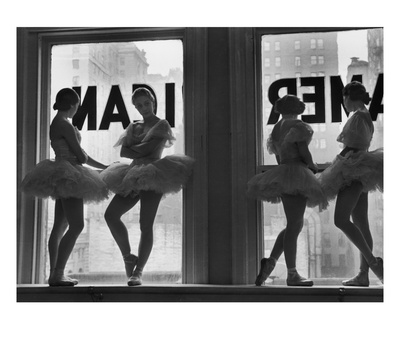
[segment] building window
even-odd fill
[[[328,248],[332,247],[331,246],[331,242],[330,235],[328,232],[323,234],[323,247]]]
[[[324,40],[322,39],[318,39],[317,41],[317,45],[318,49],[324,49]]]
[[[346,239],[344,235],[345,234],[339,233],[338,243],[339,247],[343,247],[341,248],[345,247]]]
[[[323,65],[324,63],[324,56],[318,56],[318,63],[319,65]]]
[[[72,62],[73,69],[79,69],[79,59],[73,59]]]
[[[80,76],[73,76],[72,78],[72,82],[73,86],[80,86]]]
[[[300,50],[301,46],[300,41],[296,40],[294,43],[294,49],[296,50]]]
[[[316,39],[311,39],[310,42],[310,49],[316,49]]]
[[[332,261],[331,254],[326,254],[322,255],[324,256],[324,267],[332,267]]]
[[[281,58],[279,57],[275,57],[275,65],[276,67],[280,67],[281,65]]]
[[[277,41],[274,43],[275,49],[275,51],[280,51],[281,50],[280,43],[281,42]]]
[[[263,43],[264,51],[270,51],[270,42],[266,41]]]
[[[313,55],[310,57],[311,61],[311,65],[316,65],[317,63],[317,56]]]
[[[301,57],[299,56],[295,56],[295,65],[296,67],[300,67],[301,65]]]
[[[270,58],[266,57],[264,60],[264,66],[265,68],[269,68],[270,66]]]
[[[346,259],[346,255],[344,254],[339,254],[339,267],[343,268],[347,266]]]
[[[298,72],[296,73],[295,74],[297,87],[300,87],[301,85],[301,73]]]
[[[264,81],[267,86],[270,82],[271,80],[271,79],[270,75],[264,75]]]
[[[275,80],[277,80],[281,79],[281,74],[280,73],[276,73],[275,76]]]

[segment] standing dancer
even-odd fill
[[[296,118],[304,111],[305,105],[298,97],[291,95],[286,95],[276,101],[274,108],[276,112],[282,114],[282,119],[275,125],[267,142],[268,151],[276,156],[278,166],[263,173],[255,175],[248,183],[248,195],[253,198],[274,203],[282,201],[288,225],[279,233],[270,256],[261,260],[261,268],[255,283],[258,287],[266,280],[273,270],[279,257],[284,253],[287,269],[287,286],[312,286],[314,282],[303,277],[297,272],[296,265],[297,240],[303,226],[303,219],[306,207],[314,207],[318,205],[325,209],[328,204],[314,173],[318,172],[318,166],[314,163],[308,146],[312,139],[313,131],[311,126]]]
[[[378,149],[374,151],[368,151],[374,132],[374,128],[370,113],[366,107],[371,100],[364,86],[360,82],[354,81],[345,86],[343,90],[344,107],[352,114],[336,140],[344,144],[344,148],[329,167],[319,176],[323,189],[329,200],[333,199],[337,196],[334,219],[336,226],[343,231],[346,235],[360,251],[360,271],[356,276],[342,282],[346,286],[369,286],[368,272],[370,267],[383,284],[383,259],[372,254],[373,241],[369,226],[368,215],[368,192],[376,190],[383,191],[383,149]]]
[[[55,160],[46,159],[37,164],[25,177],[21,185],[23,191],[28,194],[42,198],[50,197],[56,200],[54,222],[48,244],[50,264],[50,276],[48,282],[50,286],[73,286],[79,282],[64,275],[64,269],[77,239],[84,227],[84,202],[98,202],[108,198],[108,192],[106,184],[102,181],[97,171],[81,166],[85,163],[95,168],[104,169],[105,165],[94,160],[86,154],[80,145],[81,137],[79,132],[70,122],[79,107],[80,99],[78,95],[73,89],[65,88],[58,92],[53,108],[57,113],[50,126],[50,137],[51,145],[55,153]]]
[[[155,99],[149,90],[145,88],[139,88],[132,94],[132,103],[143,117],[142,121],[131,123],[116,145],[121,145],[121,157],[129,158],[133,160],[131,164],[115,163],[101,173],[103,179],[115,194],[105,213],[105,219],[122,254],[129,286],[141,285],[143,270],[147,262],[153,247],[153,225],[159,204],[163,194],[178,192],[186,183],[191,173],[194,160],[186,155],[171,155],[161,158],[164,148],[171,146],[174,139],[169,123],[157,117],[154,112]],[[128,231],[121,219],[122,215],[134,207],[140,200],[140,227],[141,233],[138,251],[138,256],[131,253]]]

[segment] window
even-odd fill
[[[313,55],[310,57],[311,65],[316,65],[317,63],[317,56]]]
[[[299,56],[295,56],[295,66],[297,67],[301,66],[301,57]]]
[[[277,41],[274,43],[275,49],[275,51],[280,51],[281,48],[280,43],[281,42]]]
[[[264,98],[262,100],[263,107],[261,120],[262,134],[258,142],[262,155],[258,166],[261,170],[276,165],[275,156],[268,153],[265,142],[272,130],[274,123],[279,119],[273,114],[271,96],[281,97],[290,91],[305,102],[306,110],[299,118],[309,123],[314,129],[313,139],[309,146],[314,161],[320,165],[331,162],[341,149],[336,139],[347,117],[340,102],[338,112],[333,113],[332,104],[342,99],[331,99],[331,95],[342,81],[343,85],[356,74],[360,73],[363,82],[372,97],[378,81],[378,74],[383,73],[381,64],[383,55],[378,53],[378,49],[374,49],[375,38],[368,39],[368,30],[318,33],[321,37],[317,40],[312,33],[293,34],[264,34],[260,41],[275,39],[281,41],[281,70],[284,70],[278,83],[262,84]],[[297,258],[299,272],[309,277],[334,278],[353,277],[357,272],[359,267],[357,259],[358,251],[334,225],[334,203],[322,212],[317,208],[307,208],[302,232],[299,236]],[[269,256],[268,252],[280,231],[284,228],[285,218],[282,205],[262,202],[260,214],[264,229],[264,242],[268,241],[268,247],[264,246],[264,256]],[[374,252],[378,257],[383,251],[382,237],[383,195],[378,192],[369,193],[369,211],[370,227],[374,242]],[[293,47],[299,41],[310,41],[309,49],[302,48],[302,57],[309,58],[311,64],[301,64],[295,69],[287,61],[297,60],[296,51],[292,49],[284,50],[283,46]],[[375,132],[371,146],[371,150],[383,146],[383,113],[377,113],[374,122]],[[347,69],[355,55],[369,62],[369,69],[352,71]],[[322,112],[317,102],[312,100],[318,90],[321,86],[325,104]],[[350,50],[355,34],[366,49],[361,51],[357,48]],[[314,52],[318,48],[323,48],[332,52],[327,60]],[[278,263],[285,265],[283,254]],[[319,71],[311,70],[318,64]],[[258,80],[263,80],[261,72]],[[266,229],[273,226],[274,230]],[[316,258],[318,263],[312,263]],[[316,118],[319,112],[321,117]]]
[[[266,57],[264,60],[264,67],[268,68],[269,66],[270,68],[270,58]]]
[[[79,69],[79,59],[73,59],[72,61],[73,69]]]
[[[264,48],[264,51],[270,51],[270,42],[265,41],[263,44]]]
[[[275,65],[276,67],[280,67],[281,65],[281,58],[279,57],[275,57]]]
[[[332,261],[331,257],[333,257],[329,254],[325,254],[324,257],[324,267],[328,267],[328,268],[332,266]]]
[[[82,146],[91,157],[106,164],[118,161],[131,163],[119,156],[119,150],[112,147],[124,130],[122,121],[109,122],[108,127],[100,128],[108,102],[112,102],[111,93],[121,95],[124,104],[113,105],[113,115],[124,113],[121,105],[125,107],[130,121],[141,119],[140,115],[132,105],[130,99],[133,84],[146,84],[153,88],[157,97],[157,115],[165,119],[166,105],[171,99],[166,97],[166,84],[173,84],[175,96],[172,100],[175,106],[173,133],[177,139],[172,147],[164,150],[164,155],[176,153],[184,153],[183,139],[184,135],[182,94],[183,68],[183,49],[182,42],[178,40],[155,41],[137,41],[114,43],[56,45],[52,48],[51,71],[51,98],[53,99],[60,88],[73,85],[80,88],[82,103],[91,90],[95,90],[97,106],[97,118],[91,118],[96,123],[90,128],[87,117],[79,127],[82,138]],[[85,230],[79,237],[66,267],[72,274],[85,274],[76,277],[84,282],[100,283],[120,283],[124,278],[124,267],[120,252],[107,226],[103,216],[108,204],[113,197],[99,204],[85,204]],[[154,247],[146,268],[147,274],[151,279],[146,282],[181,283],[182,271],[182,192],[175,194],[169,195],[161,201],[154,225]],[[136,206],[123,216],[123,220],[128,229],[133,253],[137,254],[139,239],[139,214],[140,206]],[[50,233],[53,224],[54,200],[47,200],[47,209],[46,233]],[[71,50],[80,53],[81,68],[78,75],[74,75],[77,58],[72,60]],[[157,66],[157,58],[162,59],[161,67]],[[71,61],[72,68],[67,67],[67,60]],[[44,273],[48,273],[49,268],[46,264]],[[47,264],[47,249],[44,249]],[[51,149],[50,158],[54,156]],[[168,52],[168,59],[164,58]]]
[[[340,254],[339,257],[339,267],[343,268],[347,266],[346,261],[346,255],[342,254]]]
[[[301,73],[298,72],[296,73],[295,74],[297,87],[300,87],[301,85]]]
[[[300,41],[296,40],[294,43],[294,49],[296,50],[300,50],[301,46],[301,45]]]

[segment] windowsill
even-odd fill
[[[347,287],[332,285],[315,285],[311,287],[289,287],[285,285],[267,285],[259,287],[252,285],[232,285],[168,284],[153,284],[131,287],[124,285],[78,285],[74,287],[51,287],[44,285],[17,285],[17,302],[91,302],[95,301],[112,302],[383,302],[383,285],[364,287]]]

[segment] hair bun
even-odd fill
[[[356,81],[352,81],[343,88],[343,96],[349,96],[350,100],[355,101],[361,101],[365,104],[368,105],[371,100],[369,94],[366,90],[365,86],[360,82]]]
[[[291,115],[289,114],[297,115],[303,113],[305,109],[305,104],[296,96],[289,94],[284,96],[276,101],[274,107],[275,107],[275,111],[283,115]]]

